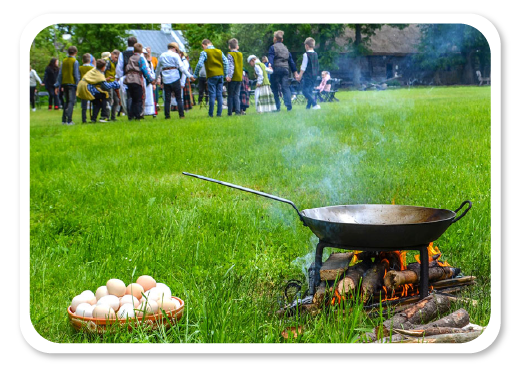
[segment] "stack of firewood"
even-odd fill
[[[440,319],[433,321],[437,316],[449,312],[451,300],[450,297],[433,294],[414,304],[402,307],[395,312],[394,316],[388,319],[370,333],[364,335],[361,341],[376,343],[462,343],[470,341],[476,338],[483,332],[484,328],[480,326],[469,323],[469,316],[467,311],[463,308],[459,309]]]

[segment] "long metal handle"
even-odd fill
[[[303,221],[303,216],[299,210],[293,202],[287,199],[276,196],[255,190],[229,183],[199,175],[189,173],[185,172],[181,172],[185,175],[216,183],[236,189],[255,194],[271,199],[279,201],[285,203],[290,204],[297,212],[304,225],[306,225],[304,219]]]

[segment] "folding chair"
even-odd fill
[[[43,97],[47,97],[47,101],[48,100],[49,94],[47,91],[37,91],[35,95],[35,104],[39,107],[37,108],[41,108],[41,104],[43,103]]]

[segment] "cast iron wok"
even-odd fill
[[[446,231],[449,226],[464,217],[472,206],[471,201],[464,201],[456,211],[415,206],[370,204],[329,206],[300,211],[292,201],[279,197],[236,185],[194,174],[183,172],[183,174],[262,196],[289,204],[296,210],[304,225],[310,228],[313,233],[321,240],[330,244],[347,246],[351,245],[355,248],[397,248],[404,249],[421,245],[426,245],[436,240]],[[457,217],[457,213],[467,204],[468,206],[464,212]]]

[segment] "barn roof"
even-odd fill
[[[142,44],[145,47],[151,47],[152,54],[157,57],[164,52],[167,51],[167,45],[172,42],[178,43],[182,52],[186,51],[187,42],[182,35],[182,31],[171,30],[171,32],[166,32],[159,30],[130,30],[130,33],[137,38],[138,42]]]
[[[373,55],[393,55],[417,53],[417,48],[420,42],[421,34],[418,24],[411,24],[402,30],[385,25],[382,26],[381,30],[377,30],[370,40],[369,49],[373,51]],[[347,44],[349,39],[355,40],[355,30],[347,28],[343,36],[337,38],[336,41],[338,45],[343,46]]]

